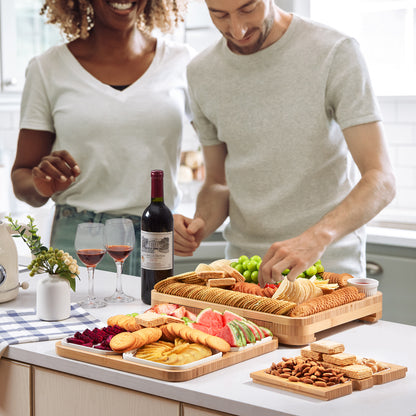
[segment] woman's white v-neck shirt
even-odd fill
[[[154,59],[145,73],[126,89],[119,91],[101,82],[84,69],[69,50],[66,44],[53,47],[41,55],[32,59],[28,65],[26,82],[22,97],[20,128],[54,132],[57,136],[52,150],[67,150],[80,166],[81,174],[68,189],[52,197],[57,204],[69,204],[80,210],[121,214],[141,215],[150,200],[150,170],[163,169],[165,173],[165,201],[172,210],[180,200],[176,177],[179,164],[183,122],[188,122],[188,101],[185,68],[194,54],[188,46],[158,38]]]

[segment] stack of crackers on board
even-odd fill
[[[110,346],[113,351],[120,353],[136,350],[135,357],[170,365],[181,365],[190,363],[212,355],[212,351],[224,353],[230,351],[231,347],[224,339],[211,335],[199,330],[189,327],[181,320],[175,317],[160,315],[153,312],[145,312],[146,313],[134,317],[127,315],[116,315],[108,319],[107,324],[119,325],[120,322],[125,328],[127,332],[123,332],[113,336],[110,342]],[[133,319],[135,323],[133,326]]]
[[[304,317],[355,301],[363,299],[366,295],[358,292],[355,287],[347,286],[347,280],[353,277],[347,273],[341,274],[326,272],[322,273],[323,281],[313,277],[309,279],[299,278],[292,282],[285,278],[277,289],[264,289],[255,284],[244,282],[244,277],[230,265],[231,260],[221,259],[208,264],[199,264],[194,271],[170,277],[159,282],[154,287],[155,291],[169,295],[183,297],[213,303],[277,315],[287,315],[291,317]]]
[[[356,355],[345,352],[345,348],[343,344],[328,340],[321,340],[310,344],[310,346],[301,349],[301,356],[307,358],[313,359],[320,363],[324,368],[334,368],[343,371],[348,378],[355,380],[361,380],[371,377],[375,373],[387,369],[386,365],[371,359],[359,359]]]

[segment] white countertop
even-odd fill
[[[355,321],[318,334],[318,339],[327,338],[344,343],[346,351],[386,362],[407,366],[408,370],[406,378],[362,391],[355,391],[351,394],[327,402],[253,383],[250,377],[251,372],[267,368],[274,362],[280,361],[283,356],[292,357],[299,354],[299,348],[282,345],[275,351],[212,373],[184,382],[167,382],[114,370],[59,357],[55,352],[55,341],[22,344],[10,346],[3,356],[7,358],[71,374],[170,399],[237,415],[301,415],[320,416],[327,415],[348,416],[371,415],[384,416],[407,416],[416,414],[416,355],[414,351],[416,343],[416,327],[383,321],[372,324]],[[21,292],[15,300],[7,303],[0,304],[1,309],[11,309],[35,307],[35,287],[39,276],[31,277],[22,273],[20,281],[27,280],[31,283],[29,289]],[[149,307],[138,300],[132,304],[109,306],[99,309],[89,309],[90,313],[105,322],[108,317],[120,313],[143,312]],[[114,289],[114,274],[97,270],[95,285],[97,296],[104,296],[112,293]],[[140,298],[140,278],[124,275],[123,282],[125,292],[137,298]],[[81,273],[82,281],[78,282],[77,293],[72,294],[72,302],[85,297],[87,289],[86,270],[82,269]]]

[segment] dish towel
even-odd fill
[[[71,306],[71,316],[65,320],[59,321],[42,321],[38,319],[35,309],[27,308],[28,309],[8,310],[0,311],[0,359],[8,345],[23,343],[61,339],[78,331],[82,331],[88,328],[101,327],[106,326],[100,321],[74,302]]]

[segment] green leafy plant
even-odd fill
[[[76,278],[79,277],[79,268],[76,260],[67,253],[62,250],[44,246],[41,242],[41,237],[37,234],[38,228],[36,227],[34,218],[28,215],[29,221],[27,225],[22,225],[9,216],[4,217],[9,221],[11,228],[18,234],[13,234],[13,237],[22,238],[30,250],[34,258],[28,267],[31,276],[38,274],[46,273],[58,275],[63,278],[67,279],[72,290],[76,291]]]

